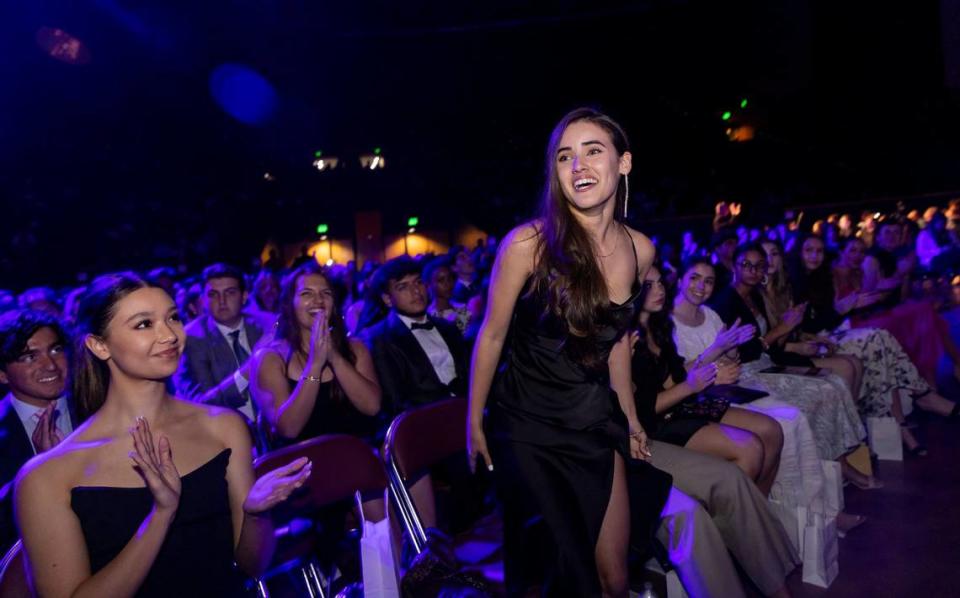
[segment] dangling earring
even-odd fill
[[[628,177],[625,173],[624,176],[625,191],[624,200],[624,205],[623,218],[626,219],[628,215],[629,188],[629,181]]]

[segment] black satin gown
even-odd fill
[[[589,369],[576,358],[578,340],[568,336],[564,321],[546,310],[546,294],[526,289],[517,300],[505,362],[494,380],[487,423],[497,486],[505,514],[505,571],[508,594],[521,596],[528,583],[541,583],[545,596],[600,596],[594,552],[611,494],[615,451],[622,455],[626,465],[631,517],[631,543],[644,550],[651,539],[671,486],[672,477],[642,461],[629,458],[628,425],[610,383],[606,359],[635,316],[639,294],[639,282],[631,299],[620,305],[611,303],[601,318],[599,332],[593,340],[603,366]],[[549,536],[546,546],[533,547],[533,551],[545,550],[546,579],[529,579],[529,554],[531,550],[525,533],[537,516],[542,517]]]
[[[182,477],[181,497],[177,513],[150,571],[135,596],[140,597],[244,597],[243,577],[234,566],[234,539],[227,484],[225,476],[231,450],[225,449],[208,462]],[[90,561],[91,573],[96,573],[116,557],[135,534],[153,507],[153,496],[147,488],[95,487],[76,487],[71,490],[71,506],[80,521]]]

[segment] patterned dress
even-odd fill
[[[853,328],[835,330],[829,337],[838,344],[838,353],[853,355],[861,359],[864,367],[864,375],[857,406],[862,416],[877,417],[890,417],[892,404],[896,397],[894,392],[899,390],[900,399],[921,396],[928,393],[932,390],[894,336],[889,331],[879,328]],[[910,413],[912,405],[910,401],[904,401],[903,406],[904,416]]]

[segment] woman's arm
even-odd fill
[[[304,375],[291,393],[286,372],[286,365],[280,354],[271,349],[261,349],[255,353],[252,359],[250,386],[251,394],[265,418],[276,432],[286,438],[296,438],[305,426],[314,408],[319,388],[319,381],[310,380]]]
[[[226,476],[234,536],[234,556],[237,563],[248,575],[257,578],[268,568],[276,545],[273,523],[268,513],[248,514],[244,508],[244,503],[254,482],[254,475],[251,456],[252,450],[249,432],[245,423],[235,412],[218,411],[215,417],[216,434],[231,451]]]
[[[335,375],[337,382],[356,409],[365,415],[372,416],[379,412],[381,405],[381,391],[370,354],[364,343],[356,339],[349,339],[350,346],[356,358],[356,365],[352,363],[337,352],[331,350],[330,363]]]
[[[229,501],[234,534],[234,556],[238,565],[251,577],[258,578],[265,572],[271,561],[276,544],[273,525],[268,511],[286,499],[295,490],[304,484],[311,472],[311,463],[304,457],[267,473],[255,480],[252,464],[250,435],[244,420],[234,412],[226,410],[216,410],[213,416],[214,433],[231,452],[226,474]]]
[[[502,242],[492,270],[488,293],[487,311],[478,333],[473,353],[470,379],[468,420],[467,424],[468,444],[468,455],[471,467],[475,466],[478,455],[482,456],[488,468],[492,467],[483,430],[483,414],[495,371],[512,318],[515,303],[527,279],[532,271],[538,236],[532,225],[525,225],[512,230]]]

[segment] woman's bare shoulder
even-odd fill
[[[636,249],[638,258],[642,261],[652,261],[656,252],[656,248],[650,239],[642,233],[626,225],[625,227],[631,238]]]

